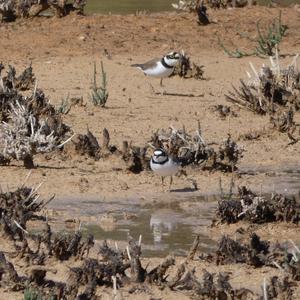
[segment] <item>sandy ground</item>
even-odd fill
[[[195,21],[195,16],[186,14],[164,14],[145,16],[119,16],[67,17],[63,19],[41,19],[1,25],[1,58],[4,63],[9,63],[20,68],[32,63],[39,85],[46,93],[54,104],[59,104],[62,98],[68,96],[83,96],[85,107],[74,107],[65,118],[66,123],[72,126],[76,133],[85,133],[87,125],[100,139],[104,126],[109,130],[112,143],[121,146],[123,140],[130,140],[136,145],[144,145],[156,130],[172,125],[179,128],[183,125],[192,132],[200,119],[204,139],[210,142],[219,142],[226,138],[229,132],[235,140],[243,133],[256,130],[267,130],[267,134],[255,141],[242,141],[238,143],[245,148],[244,156],[239,165],[240,170],[263,170],[258,173],[299,168],[299,144],[288,146],[288,137],[268,129],[268,117],[256,116],[250,112],[233,107],[238,116],[225,120],[220,119],[210,108],[217,104],[227,104],[224,95],[241,78],[245,78],[245,71],[249,69],[249,60],[258,68],[269,60],[257,58],[231,59],[222,53],[217,43],[216,35],[220,36],[229,47],[231,39],[244,50],[253,47],[249,41],[238,38],[237,29],[253,36],[255,20],[262,19],[262,25],[278,15],[278,9],[258,8],[214,12],[214,17],[218,22],[207,27],[198,26]],[[101,194],[114,197],[120,194],[143,195],[148,193],[157,192],[161,179],[148,172],[136,175],[114,170],[123,167],[119,159],[94,162],[83,158],[71,161],[47,160],[36,158],[39,167],[32,174],[32,182],[46,180],[43,190],[65,196],[80,193],[82,179],[89,184],[84,190],[85,197]],[[204,96],[190,98],[186,97],[158,96],[153,94],[149,83],[159,90],[159,80],[146,77],[129,65],[162,55],[172,49],[184,49],[195,62],[205,66],[205,80],[187,80],[176,77],[165,80],[165,90],[169,92],[190,93]],[[100,63],[102,59],[108,76],[109,99],[106,109],[96,108],[89,102],[89,95],[94,61]],[[282,21],[289,25],[289,31],[281,46],[281,52],[288,54],[298,53],[300,40],[297,30],[299,23],[299,13],[293,9],[282,9]],[[196,170],[188,170],[188,174],[197,180],[201,193],[215,193],[220,175],[226,184],[232,175],[212,174]],[[238,183],[264,187],[270,190],[275,183],[280,191],[289,188],[261,174],[254,177],[248,174],[236,179]],[[27,175],[27,170],[17,167],[11,166],[1,168],[3,178],[8,185],[14,185]],[[184,179],[175,179],[174,189],[184,189],[187,184]],[[104,56],[104,48],[111,54],[110,60]],[[61,189],[61,178],[64,178],[64,190]],[[282,62],[288,62],[292,59],[288,57]]]
[[[210,12],[215,23],[206,27],[198,26],[194,15],[170,13],[148,15],[68,17],[61,19],[49,18],[39,18],[0,25],[0,56],[2,63],[15,65],[20,71],[31,62],[39,85],[56,106],[67,96],[82,96],[84,105],[73,107],[64,120],[77,133],[85,133],[87,127],[100,138],[103,128],[107,128],[111,136],[111,143],[120,146],[125,139],[136,145],[144,145],[156,130],[172,125],[178,128],[184,126],[192,133],[200,119],[203,136],[207,141],[219,143],[230,133],[234,139],[250,131],[262,131],[267,132],[256,141],[239,141],[246,151],[238,165],[239,173],[233,174],[211,173],[189,168],[187,172],[189,177],[197,181],[199,190],[192,195],[214,194],[218,192],[219,177],[226,188],[233,177],[237,185],[246,184],[258,191],[270,192],[274,190],[294,194],[299,188],[300,143],[288,146],[288,137],[269,128],[269,119],[232,106],[238,116],[223,120],[210,108],[214,105],[227,103],[224,94],[246,76],[250,60],[258,69],[263,63],[268,64],[268,59],[252,57],[240,59],[228,58],[221,50],[217,42],[217,35],[230,48],[232,44],[250,51],[254,45],[246,39],[241,39],[237,32],[244,32],[255,37],[255,24],[259,18],[263,26],[279,15],[279,8],[253,8]],[[170,201],[184,193],[190,186],[184,177],[175,177],[172,194],[161,192],[160,178],[147,171],[137,175],[128,173],[123,162],[118,158],[96,161],[82,157],[63,161],[59,155],[50,155],[51,160],[36,156],[35,161],[38,167],[32,171],[29,183],[34,184],[44,181],[41,193],[45,196],[56,194],[57,199],[64,198],[74,199],[89,198],[113,199],[134,197],[146,202],[155,199]],[[164,89],[169,92],[200,95],[192,98],[158,95],[153,94],[150,83],[159,91],[159,80],[145,77],[141,72],[131,67],[132,63],[139,63],[171,51],[183,49],[195,63],[204,65],[205,80],[183,79],[174,77],[164,80]],[[288,55],[281,61],[286,64],[292,60],[291,55],[300,52],[300,13],[294,8],[281,9],[283,22],[289,26],[288,33],[280,46],[281,54]],[[109,97],[106,109],[94,107],[89,100],[94,61],[100,65],[101,59],[107,72]],[[17,161],[8,167],[1,167],[0,183],[3,190],[19,186],[28,173]],[[254,272],[258,272],[257,290],[266,270],[242,270],[233,266],[239,272],[245,272],[245,277],[236,276],[237,285]],[[175,297],[162,294],[160,298],[171,299]],[[292,171],[296,174],[292,179],[286,174]],[[299,124],[300,118],[299,112],[294,118]],[[110,58],[105,55],[105,48],[109,54]],[[200,269],[205,266],[197,265]]]

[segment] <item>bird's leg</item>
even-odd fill
[[[162,175],[161,179],[162,187],[161,185],[162,189],[162,193],[163,192],[165,191],[164,186],[165,186],[164,183],[164,178]]]
[[[161,78],[160,81],[160,86],[163,87],[162,80],[163,82],[163,78]]]
[[[155,94],[156,92],[154,88],[151,83],[149,83],[150,87],[152,93]]]
[[[169,190],[170,192],[173,181],[173,177],[171,176],[170,176],[170,181]]]

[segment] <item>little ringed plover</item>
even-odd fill
[[[145,75],[149,75],[148,76],[161,78],[160,84],[162,87],[162,79],[166,77],[169,77],[173,72],[175,67],[179,60],[180,60],[181,56],[179,53],[175,52],[170,52],[170,53],[166,55],[159,59],[157,58],[151,60],[145,63],[141,64],[134,64],[130,66],[135,67],[136,67],[143,71]]]

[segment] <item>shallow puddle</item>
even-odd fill
[[[185,255],[191,246],[196,234],[200,235],[201,243],[199,249],[203,252],[210,252],[217,244],[209,237],[207,228],[211,223],[219,196],[204,196],[197,192],[175,192],[163,194],[151,195],[148,200],[136,198],[123,198],[110,201],[103,199],[55,199],[50,205],[58,214],[53,225],[55,231],[63,230],[68,227],[76,231],[79,223],[73,222],[80,219],[84,234],[91,233],[95,236],[96,240],[102,241],[106,239],[112,242],[117,241],[122,247],[127,240],[128,234],[137,240],[142,234],[143,248],[143,257],[151,256],[162,257],[170,253],[177,255]],[[261,185],[263,191],[268,194],[274,191],[286,194],[297,195],[300,187],[300,173],[298,168],[292,168],[288,168],[279,172],[275,170],[266,170],[260,169],[244,171],[249,175],[263,173],[268,175],[272,184],[266,183]]]
[[[216,244],[206,234],[206,229],[211,223],[216,204],[215,197],[200,197],[189,197],[189,201],[183,198],[184,209],[180,208],[180,203],[176,200],[170,204],[162,204],[157,201],[152,204],[142,205],[136,201],[131,199],[113,202],[89,201],[84,200],[66,201],[60,201],[54,205],[56,209],[66,211],[68,217],[71,216],[75,219],[80,217],[83,221],[82,226],[84,234],[91,233],[94,235],[96,240],[127,241],[128,233],[137,240],[142,234],[143,250],[143,256],[147,257],[151,256],[162,257],[173,252],[176,255],[185,255],[193,242],[196,234],[199,234],[201,242],[199,249],[204,252],[210,252]]]

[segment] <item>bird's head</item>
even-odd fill
[[[165,150],[161,148],[156,148],[158,149],[155,149],[152,157],[153,161],[159,163],[163,162],[168,160],[168,155]]]
[[[173,66],[175,66],[177,64],[181,57],[180,53],[176,52],[171,52],[165,56],[165,61],[168,65]]]

